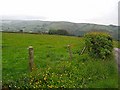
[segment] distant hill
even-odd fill
[[[8,31],[17,32],[21,30],[23,30],[23,32],[39,32],[37,33],[44,32],[48,32],[48,31],[53,29],[54,30],[63,29],[67,31],[72,35],[79,36],[83,36],[86,32],[99,30],[100,31],[109,32],[115,39],[119,39],[120,41],[120,38],[118,38],[118,35],[120,35],[118,32],[118,26],[112,25],[101,25],[97,24],[83,23],[75,23],[62,21],[56,22],[47,21],[33,20],[2,20],[2,22],[0,22],[2,26],[2,31]]]

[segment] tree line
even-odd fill
[[[48,33],[48,34],[52,34],[63,35],[70,35],[70,34],[67,30],[61,29],[56,30],[50,29]]]

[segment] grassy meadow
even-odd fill
[[[118,78],[117,65],[114,59],[114,55],[104,60],[100,59],[94,59],[89,56],[86,50],[81,56],[80,53],[85,46],[84,39],[85,38],[79,37],[64,36],[56,35],[46,35],[34,34],[6,33],[2,33],[2,73],[3,85],[7,87],[7,86],[13,88],[13,87],[20,88],[117,88],[118,86]],[[34,50],[34,62],[35,66],[34,71],[30,73],[29,69],[28,58],[28,46],[33,46]],[[67,44],[71,45],[73,56],[72,60],[70,60],[69,55]],[[118,47],[116,41],[114,41],[114,47]]]

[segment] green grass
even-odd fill
[[[113,43],[114,43],[114,47],[119,48],[120,48],[120,41],[118,41],[114,40]]]
[[[36,87],[42,87],[40,88],[46,87],[53,88],[51,87],[57,88],[55,87],[80,88],[112,88],[117,88],[118,86],[118,81],[117,66],[114,59],[114,56],[112,56],[106,60],[96,59],[91,58],[86,51],[83,55],[79,55],[80,51],[84,48],[85,44],[84,43],[84,38],[72,37],[68,36],[50,35],[27,34],[7,33],[3,33],[2,36],[2,66],[3,70],[2,74],[3,82],[4,85],[10,84],[12,81],[17,87],[21,87],[23,86],[27,87],[28,86],[32,88]],[[32,45],[34,49],[34,59],[35,65],[36,67],[34,72],[30,73],[29,74],[28,57],[28,46],[29,46]],[[73,57],[72,61],[69,59],[69,55],[67,45],[70,44],[72,49]],[[27,84],[23,83],[21,84],[20,85],[21,77],[24,78],[29,78]],[[37,83],[39,82],[40,83],[36,85],[36,81],[31,81],[31,79],[37,80]],[[114,43],[114,47],[118,46],[116,41],[115,41]],[[24,79],[22,79],[23,81],[24,82],[25,82]]]

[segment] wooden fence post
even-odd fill
[[[81,52],[80,54],[81,56],[84,52],[86,48],[87,47],[84,47]]]
[[[34,63],[34,51],[32,46],[29,46],[29,67],[30,71],[32,71]]]
[[[68,51],[70,56],[70,60],[72,60],[72,54],[71,47],[72,46],[68,45]]]

